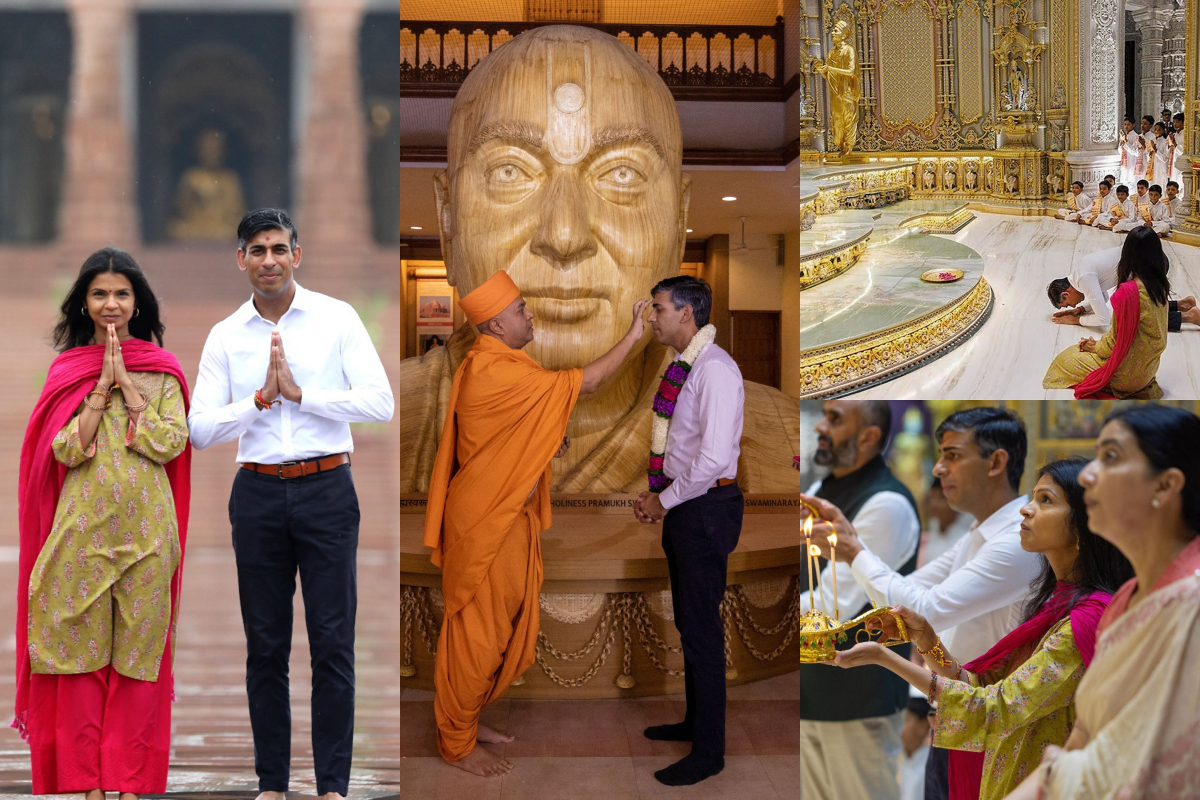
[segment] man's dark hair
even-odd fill
[[[976,407],[955,412],[945,419],[936,429],[935,438],[940,446],[945,431],[969,432],[982,457],[987,458],[996,451],[1003,450],[1008,454],[1007,477],[1012,491],[1019,491],[1019,485],[1024,469],[1027,450],[1027,438],[1025,426],[1021,418],[1012,411],[994,407]]]
[[[1173,115],[1172,120],[1185,121],[1185,116],[1182,112],[1178,112]]]
[[[1148,187],[1149,187],[1149,183],[1147,179],[1141,179],[1137,182],[1137,186],[1140,187],[1144,185]]]
[[[1079,186],[1083,190],[1084,186],[1082,182],[1078,180],[1076,180],[1071,183],[1071,186]]]
[[[1127,195],[1129,194],[1129,190],[1127,186],[1122,184],[1116,188],[1116,192],[1119,194],[1123,193]]]
[[[1162,194],[1163,190],[1161,186],[1157,184],[1154,184],[1149,187],[1149,192],[1154,193]]]
[[[289,233],[291,249],[295,249],[298,244],[298,234],[296,228],[287,212],[278,208],[260,208],[247,213],[238,225],[237,233],[239,244],[239,249],[244,250],[248,242],[261,231],[268,230],[281,230]]]
[[[1169,189],[1172,185],[1173,186],[1178,190],[1180,188],[1178,182],[1174,181],[1175,180],[1171,180],[1167,182],[1167,186]]]
[[[1128,116],[1124,116],[1124,121],[1132,124],[1136,124],[1132,117]]]
[[[881,433],[877,449],[877,453],[882,453],[887,449],[892,423],[892,414],[889,401],[884,400],[872,400],[868,401],[861,401],[858,407],[859,420],[862,427],[876,426],[880,429]]]
[[[1055,308],[1060,308],[1063,302],[1062,297],[1063,293],[1072,287],[1067,277],[1063,277],[1052,280],[1048,286],[1047,291],[1050,299]]]
[[[1169,116],[1171,115],[1171,113],[1170,109],[1166,108],[1162,109],[1161,114]]]
[[[651,292],[652,296],[664,291],[669,292],[674,309],[680,310],[686,305],[691,305],[696,328],[702,328],[709,324],[712,301],[711,287],[705,280],[690,276],[682,275],[664,279],[654,286]]]
[[[1141,120],[1148,121],[1153,127],[1155,120],[1152,115],[1144,115]]]
[[[1101,186],[1106,186],[1111,189],[1113,185],[1112,181],[1106,179],[1101,181],[1098,185]]]
[[[1116,180],[1116,176],[1109,174],[1105,174],[1103,182],[1108,182],[1111,186]]]

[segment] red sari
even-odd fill
[[[176,506],[180,559],[171,581],[172,617],[157,682],[141,681],[120,675],[110,668],[76,675],[32,674],[27,647],[28,590],[33,567],[51,530],[67,469],[54,458],[51,440],[64,427],[101,375],[103,344],[68,349],[54,360],[27,428],[21,452],[18,490],[20,543],[16,632],[16,694],[14,726],[30,744],[33,766],[32,781],[35,795],[102,789],[143,794],[165,792],[170,736],[170,704],[173,698],[172,642],[178,611],[190,499],[190,443],[180,455],[164,465]],[[187,408],[189,389],[176,356],[147,341],[131,339],[122,342],[122,355],[128,372],[164,372],[179,381]]]

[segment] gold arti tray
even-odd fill
[[[963,278],[965,274],[963,270],[956,268],[945,268],[941,269],[926,270],[920,277],[922,281],[932,283],[945,283],[957,281]]]

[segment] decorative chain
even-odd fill
[[[622,632],[622,670],[615,683],[622,688],[631,688],[636,684],[632,672],[632,628],[636,630],[639,643],[653,666],[658,670],[673,677],[683,677],[683,671],[670,668],[660,659],[657,650],[681,655],[682,647],[668,644],[658,633],[644,593],[613,593],[608,596],[601,618],[587,643],[577,651],[568,653],[557,649],[541,630],[538,634],[535,658],[542,671],[555,683],[566,688],[577,688],[589,682],[607,662],[616,638],[618,624]],[[719,607],[723,625],[724,651],[727,679],[736,678],[731,645],[734,626],[747,651],[758,661],[774,661],[787,650],[799,628],[801,594],[798,580],[793,583],[792,596],[783,618],[774,626],[766,627],[757,622],[750,612],[751,604],[742,585],[729,586]],[[401,664],[402,678],[416,674],[412,662],[413,623],[430,654],[436,657],[436,640],[439,627],[434,615],[428,588],[403,586],[400,607],[405,640]],[[603,645],[590,666],[581,676],[571,679],[561,676],[551,667],[546,654],[560,661],[575,661],[591,655],[603,640]],[[751,630],[759,636],[785,635],[778,647],[768,653],[760,652],[752,643]]]

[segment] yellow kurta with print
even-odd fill
[[[94,442],[85,450],[81,447],[78,414],[53,438],[54,457],[68,468],[51,531],[34,566],[29,589],[30,607],[28,636],[31,671],[42,674],[75,674],[95,671],[109,664],[122,675],[140,680],[157,681],[171,616],[170,580],[180,560],[176,509],[164,465],[184,451],[188,436],[184,399],[177,380],[162,373],[131,373],[132,382],[149,403],[133,427],[120,390],[113,391],[111,407],[103,413]]]
[[[1044,637],[1031,657],[1006,677],[990,685],[980,686],[978,676],[970,675],[970,682],[942,680],[940,688],[933,744],[938,747],[985,753],[980,800],[998,800],[1004,797],[1037,767],[1047,744],[1062,746],[1068,738],[1075,719],[1074,696],[1085,669],[1068,619],[1060,623]]]
[[[1126,357],[1111,378],[1107,389],[1119,398],[1158,399],[1164,395],[1155,378],[1161,356],[1166,347],[1168,324],[1168,306],[1153,304],[1144,285],[1138,279],[1139,299],[1139,313],[1138,328]],[[1109,329],[1096,344],[1095,353],[1081,352],[1075,343],[1059,353],[1049,366],[1043,381],[1043,388],[1071,388],[1079,384],[1094,370],[1100,368],[1111,355],[1116,342],[1116,321],[1115,315]]]

